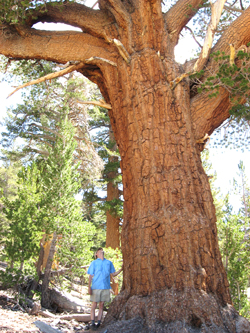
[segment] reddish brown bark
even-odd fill
[[[120,224],[120,218],[113,213],[109,211],[107,211],[106,216],[107,216],[106,223],[106,247],[110,247],[114,249],[120,248],[120,232],[119,228]],[[118,170],[114,170],[107,173],[107,201],[111,201],[120,198],[120,192],[118,187],[118,183],[114,183],[115,176],[116,178],[118,174]],[[109,163],[118,162],[118,157],[116,156],[109,156]],[[115,140],[114,135],[112,130],[110,128],[109,135],[109,139],[111,142],[115,142]],[[117,148],[116,142],[114,145],[111,150],[111,151],[116,152]]]
[[[87,18],[86,33],[66,34],[31,33],[29,29],[20,37],[20,28],[8,38],[0,34],[0,53],[20,58],[43,58],[60,62],[75,60],[85,62],[81,72],[99,85],[105,99],[112,107],[109,113],[114,134],[121,154],[124,192],[124,214],[122,236],[122,248],[124,259],[124,279],[123,290],[113,303],[106,318],[110,332],[250,332],[249,323],[240,318],[231,305],[227,279],[222,263],[218,246],[215,211],[207,176],[202,168],[199,150],[196,141],[219,126],[229,115],[230,103],[227,92],[223,91],[218,97],[209,100],[207,93],[190,97],[189,80],[184,80],[171,90],[171,82],[183,73],[183,68],[174,61],[174,49],[181,29],[195,13],[186,7],[190,4],[198,9],[199,1],[180,1],[166,15],[161,14],[161,0],[99,0],[103,31],[98,34]],[[249,8],[227,31],[219,42],[221,52],[227,49],[226,39],[237,43],[250,41],[249,29],[244,28],[250,17]],[[72,12],[68,13],[69,3],[59,20],[78,25],[77,20],[72,19]],[[58,15],[51,11],[49,21],[59,21]],[[43,48],[35,42],[48,41]],[[180,11],[189,15],[178,19]],[[91,63],[85,59],[93,56]],[[94,11],[88,11],[94,19]],[[116,38],[123,44],[116,44]],[[207,67],[215,65],[210,61]],[[84,28],[84,19],[80,26]],[[135,323],[130,330],[130,323]]]

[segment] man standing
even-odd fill
[[[101,322],[103,311],[104,302],[110,302],[110,273],[113,277],[119,274],[122,270],[122,268],[116,272],[112,262],[104,258],[104,252],[102,248],[98,248],[96,255],[97,259],[92,262],[87,272],[89,275],[89,282],[88,291],[90,295],[90,301],[92,302],[91,313],[91,328],[94,329],[99,327]],[[98,322],[95,326],[95,310],[97,306],[97,302],[99,305]]]

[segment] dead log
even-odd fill
[[[86,322],[86,323],[90,321],[91,319],[91,315],[89,314],[73,314],[69,315],[64,315],[60,316],[60,320],[75,320],[79,322]],[[98,318],[98,315],[95,315],[95,319],[97,322]]]
[[[81,299],[71,296],[68,292],[64,291],[59,291],[59,290],[55,288],[50,291],[51,306],[52,304],[52,306],[56,305],[58,310],[58,311],[62,312],[65,311],[69,312],[80,313],[78,312],[84,313],[86,309],[86,303],[81,300]]]
[[[46,333],[62,333],[62,331],[57,329],[52,328],[51,326],[41,321],[35,321],[34,324],[38,327],[41,332]]]

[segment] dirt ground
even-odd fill
[[[60,320],[59,315],[54,318],[46,318],[39,316],[30,315],[19,306],[14,299],[13,296],[4,291],[0,291],[0,332],[13,333],[21,332],[30,333],[30,332],[39,333],[44,332],[35,325],[36,322],[38,325],[42,322],[43,324],[48,325],[56,331],[54,332],[71,333],[76,333],[89,332],[87,329],[85,332],[84,327],[87,325],[84,323],[80,323],[74,320],[68,321],[64,320]]]

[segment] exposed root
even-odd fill
[[[128,333],[132,332],[141,333],[196,333],[250,333],[250,323],[244,318],[239,315],[232,305],[229,304],[222,306],[217,298],[212,294],[208,294],[202,290],[187,289],[181,292],[171,289],[169,290],[159,291],[145,297],[135,295],[130,297],[123,293],[118,296],[111,305],[105,320],[104,324],[109,333],[121,332]]]

